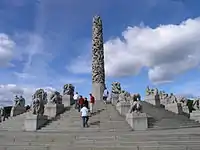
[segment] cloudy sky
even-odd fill
[[[91,89],[91,36],[92,18],[95,14],[99,14],[102,18],[104,27],[104,42],[106,78],[106,83],[109,89],[112,82],[117,81],[121,82],[123,89],[132,92],[139,92],[143,95],[147,85],[179,94],[200,95],[200,19],[199,0],[117,0],[89,0],[85,1],[79,0],[0,0],[0,104],[5,105],[12,104],[12,97],[16,94],[23,94],[30,102],[30,97],[36,88],[42,87],[49,91],[56,89],[60,91],[65,83],[71,83],[75,85],[78,92],[87,96]]]

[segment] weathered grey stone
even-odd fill
[[[130,126],[131,126],[133,130],[137,131],[142,130],[147,130],[148,126],[147,116],[146,113],[130,113],[126,114],[126,120]]]
[[[48,117],[44,115],[37,115],[31,114],[27,114],[24,125],[24,130],[27,131],[35,131],[39,129],[44,125],[47,123],[48,119]]]
[[[183,114],[183,111],[181,103],[172,103],[170,104],[166,104],[165,107],[166,110],[173,112],[177,114]]]
[[[105,77],[104,60],[104,55],[103,40],[103,36],[102,21],[100,17],[99,16],[95,16],[93,19],[92,37],[92,93],[96,100],[102,100],[103,93],[105,85]]]
[[[95,100],[103,100],[103,94],[104,88],[104,84],[100,83],[93,83],[92,86],[92,94],[95,98]]]
[[[111,103],[114,105],[116,105],[119,98],[119,94],[111,93]]]
[[[120,115],[125,116],[126,116],[126,115],[129,111],[131,105],[130,102],[126,102],[120,101],[122,102],[118,102],[116,105],[116,108],[120,114]]]
[[[19,115],[25,112],[26,112],[26,108],[18,105],[16,106],[14,106],[12,107],[10,115],[11,117]]]
[[[149,103],[153,105],[161,107],[160,106],[160,100],[159,95],[155,95],[151,94],[150,95],[146,95],[144,100]]]
[[[37,89],[32,98],[32,106],[31,110],[32,108],[32,113],[35,115],[43,115],[44,113],[44,106],[47,102],[47,92],[44,91],[44,89]]]
[[[48,120],[49,119],[53,118],[60,114],[64,111],[64,104],[57,104],[51,103],[47,103],[46,107],[45,105],[45,110],[44,115],[48,116]]]
[[[64,105],[64,107],[70,107],[72,99],[73,99],[73,96],[71,95],[64,94],[62,98],[62,102]]]
[[[63,87],[63,95],[66,95],[64,94],[69,95],[73,95],[74,93],[74,91],[75,87],[71,84],[65,84]]]
[[[195,110],[197,111],[192,111],[192,113],[190,113],[190,119],[194,120],[198,122],[200,122],[200,110]]]
[[[50,103],[58,104],[62,104],[62,97],[60,93],[61,92],[55,91],[51,93],[49,100]]]

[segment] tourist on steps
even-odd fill
[[[78,104],[79,106],[77,107],[80,109],[78,109],[80,113],[80,110],[83,106],[84,102],[84,98],[81,96],[80,96]]]
[[[78,105],[79,95],[77,91],[76,93],[73,97],[73,98],[75,102],[75,109],[79,108],[78,107]]]
[[[90,96],[90,113],[93,114],[94,112],[93,113],[94,109],[95,99],[93,95],[91,93],[89,94]]]
[[[109,93],[106,87],[105,87],[103,95],[103,100],[105,104],[107,103],[107,99],[109,95]]]
[[[85,107],[89,109],[89,104],[87,98],[85,96],[84,103]]]
[[[81,113],[82,120],[83,122],[83,127],[89,127],[88,122],[89,118],[88,114],[89,110],[88,109],[85,105],[84,103],[83,106],[80,111]]]

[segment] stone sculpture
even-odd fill
[[[4,107],[1,107],[0,105],[0,122],[4,121],[4,118],[3,120],[4,117],[3,118],[4,115]]]
[[[92,93],[96,100],[102,100],[103,98],[103,94],[105,87],[105,73],[104,62],[104,58],[103,35],[102,21],[100,17],[101,16],[94,16],[93,20],[92,33]]]
[[[93,54],[92,61],[92,82],[95,83],[100,83],[105,84],[105,77],[104,60],[104,55],[103,40],[103,36],[102,21],[100,17],[101,16],[94,16],[93,21],[92,44],[92,56]]]
[[[11,110],[10,115],[11,117],[24,113],[26,111],[25,106],[25,100],[22,96],[18,97],[16,94],[14,101],[14,104]]]
[[[42,89],[38,89],[33,96],[32,103],[32,113],[35,115],[43,115],[44,113],[44,105],[46,104],[47,100],[47,93]]]
[[[66,95],[64,94],[69,95],[73,95],[74,93],[74,91],[75,87],[71,84],[65,84],[63,88],[63,95]]]
[[[170,102],[168,103],[177,103],[177,99],[175,95],[172,93],[171,92],[169,98]]]
[[[118,82],[113,82],[112,85],[112,93],[116,94],[120,94],[121,92],[121,84]]]
[[[119,102],[123,102],[121,101],[126,102],[127,101],[126,96],[126,95],[125,91],[123,91],[119,94],[119,98],[117,102],[118,103]]]
[[[153,89],[150,89],[149,86],[147,86],[146,91],[146,96],[153,95],[158,95],[159,93],[158,89],[157,88]]]
[[[18,97],[16,94],[14,102],[14,104],[15,102],[14,107],[20,106],[21,107],[25,107],[25,100],[22,96]]]
[[[131,106],[130,111],[129,109],[129,113],[134,113],[132,112],[141,113],[142,111],[142,106],[139,100],[136,101],[135,100]]]
[[[151,88],[150,90],[149,86],[147,86],[146,91],[146,96],[150,95],[151,93]]]
[[[56,91],[52,93],[50,97],[50,102],[54,104],[62,104],[62,98],[61,94],[57,91]]]

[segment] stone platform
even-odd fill
[[[104,105],[103,103],[97,102],[96,110],[99,110],[90,118],[89,122],[90,128],[82,128],[80,114],[77,110],[73,109],[62,114],[58,119],[47,126],[36,132],[8,131],[0,131],[0,149],[15,150],[20,150],[24,149],[29,150],[85,150],[91,149],[96,150],[122,150],[120,149],[129,150],[191,150],[199,150],[200,144],[199,145],[200,137],[200,128],[185,128],[181,129],[159,130],[153,130],[149,129],[146,131],[132,131],[131,127],[126,122],[124,117],[120,116],[112,105]]]

